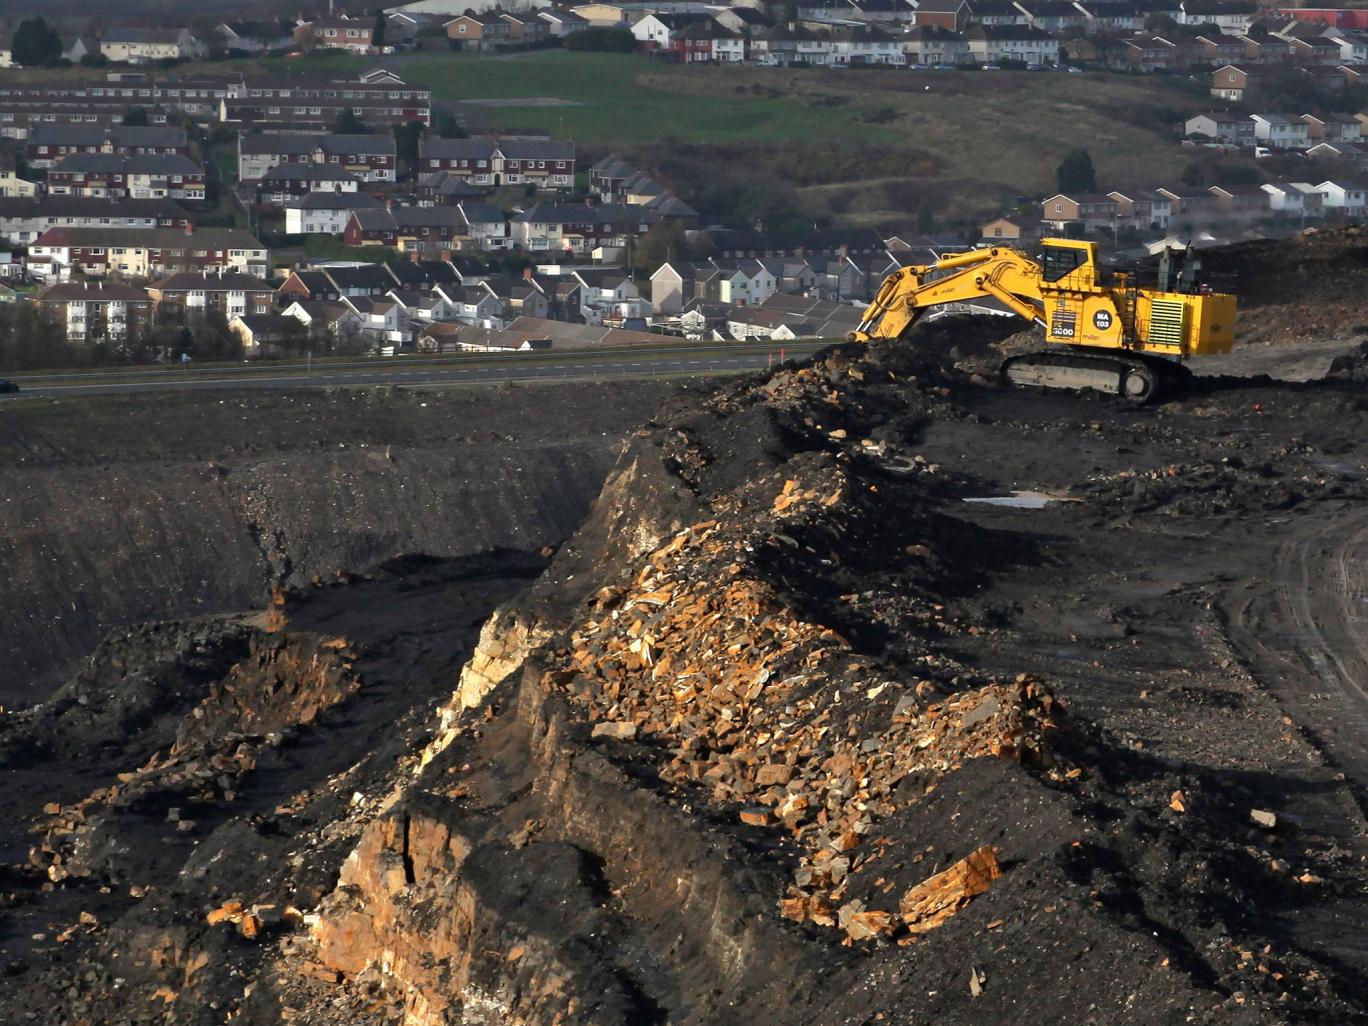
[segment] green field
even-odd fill
[[[1186,160],[1169,129],[1172,121],[1207,104],[1198,83],[1147,76],[1010,72],[843,71],[661,64],[640,56],[550,50],[511,56],[452,54],[406,56],[399,64],[407,80],[428,86],[444,100],[558,98],[574,106],[480,105],[465,108],[473,127],[507,129],[542,128],[585,145],[591,157],[611,147],[670,170],[694,149],[725,178],[772,180],[797,189],[805,209],[850,221],[886,225],[903,218],[910,203],[931,204],[942,219],[974,217],[1000,209],[1006,197],[1044,193],[1053,188],[1054,168],[1069,147],[1090,147],[1102,186],[1133,188],[1175,184]],[[868,151],[883,156],[864,173],[841,155]]]
[[[672,87],[695,77],[693,69],[658,64],[636,55],[577,53],[553,50],[512,58],[481,59],[468,57],[416,59],[405,65],[405,73],[413,81],[429,86],[437,96],[450,99],[553,97],[574,102],[576,107],[474,107],[467,115],[508,128],[542,127],[587,143],[614,145],[670,139],[693,143],[762,142],[809,138],[815,127],[825,131],[838,131],[849,137],[874,138],[865,126],[848,124],[848,119],[822,118],[814,125],[813,110],[798,100],[731,95],[717,96]]]
[[[1102,189],[1174,186],[1188,158],[1178,146],[1172,124],[1210,102],[1200,82],[1177,78],[1090,73],[876,71],[667,65],[639,56],[553,50],[505,55],[422,53],[387,58],[408,81],[430,87],[439,101],[508,100],[462,108],[472,131],[542,129],[579,143],[586,164],[612,149],[663,173],[686,199],[702,198],[715,211],[717,190],[767,190],[809,218],[906,230],[917,214],[930,215],[938,226],[963,225],[1006,208],[1019,196],[1045,195],[1054,189],[1054,170],[1065,152],[1078,145],[1091,149]],[[180,74],[353,74],[375,62],[341,55],[190,64]]]

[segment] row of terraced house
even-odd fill
[[[99,79],[35,81],[0,79],[0,136],[25,141],[33,129],[56,126],[117,128],[131,108],[142,108],[153,126],[171,124],[182,114],[205,127],[224,121],[245,132],[272,130],[327,132],[343,113],[349,113],[377,130],[413,121],[426,126],[431,122],[431,90],[406,83],[385,69],[373,69],[352,80],[307,77],[150,78],[140,73],[112,72]]]

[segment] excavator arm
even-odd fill
[[[906,267],[887,277],[850,338],[856,341],[903,338],[925,311],[937,306],[985,298],[994,298],[1024,319],[1044,324],[1044,301],[1040,287],[1042,268],[1017,250],[993,248],[971,251],[946,257],[932,264]]]

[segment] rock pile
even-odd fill
[[[730,808],[742,824],[781,831],[797,842],[800,861],[780,908],[790,919],[840,927],[854,940],[893,933],[897,908],[870,909],[846,896],[847,876],[880,857],[891,841],[880,835],[879,822],[931,790],[941,776],[973,758],[1012,758],[1056,779],[1078,775],[1057,761],[1053,741],[1059,725],[1058,706],[1047,687],[1024,675],[1008,680],[981,680],[927,645],[912,659],[893,662],[863,653],[824,616],[813,615],[785,585],[854,559],[879,558],[861,547],[879,542],[867,526],[882,498],[878,485],[849,460],[809,459],[789,464],[796,476],[757,480],[713,502],[714,516],[681,530],[634,566],[627,580],[597,590],[555,654],[541,681],[583,711],[596,740],[637,743],[621,757],[652,759],[661,778],[690,797]],[[850,607],[877,606],[883,597],[937,635],[964,629],[946,620],[943,605],[901,587],[892,595],[841,596]],[[774,390],[822,388],[820,368],[797,371]],[[910,916],[922,929],[941,920],[936,914]],[[997,875],[994,863],[974,870],[981,881]],[[910,560],[927,554],[922,544],[898,555]],[[830,547],[826,554],[803,542],[820,538]]]
[[[115,782],[70,805],[50,804],[44,810],[47,820],[41,827],[42,840],[29,851],[29,864],[43,871],[52,882],[101,873],[119,874],[108,861],[112,853],[103,827],[107,818],[136,813],[142,807],[169,807],[163,818],[168,830],[183,836],[196,833],[195,808],[211,809],[235,799],[241,779],[255,768],[263,749],[279,745],[288,731],[313,722],[321,711],[352,696],[362,683],[351,667],[357,653],[347,639],[306,634],[282,635],[259,635],[246,658],[234,666],[183,719],[171,745],[154,753],[139,769],[118,774]]]

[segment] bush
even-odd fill
[[[569,34],[564,39],[564,45],[567,50],[630,53],[635,50],[637,42],[630,30],[621,28],[592,27]]]
[[[1259,171],[1254,167],[1247,164],[1223,163],[1216,165],[1215,172],[1218,185],[1252,185],[1261,183],[1262,177]]]

